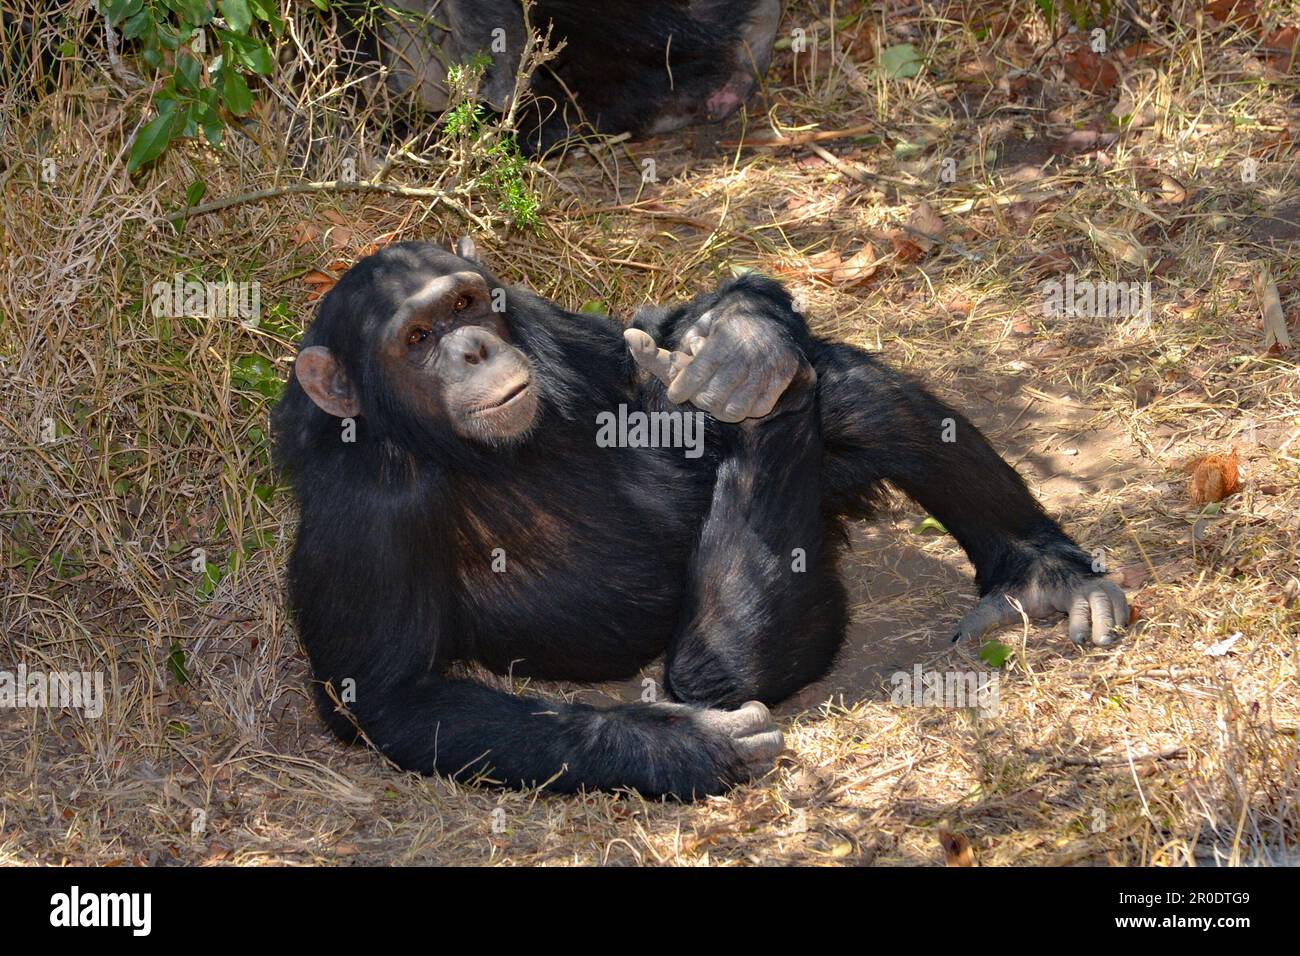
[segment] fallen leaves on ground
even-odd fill
[[[1109,93],[1119,81],[1119,72],[1113,64],[1084,45],[1062,56],[1062,66],[1066,76],[1082,89],[1096,93]]]

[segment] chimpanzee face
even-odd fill
[[[489,444],[500,444],[521,437],[532,427],[538,411],[538,391],[527,355],[514,343],[504,315],[493,310],[491,293],[483,276],[469,267],[471,261],[442,255],[439,262],[403,263],[402,274],[363,282],[363,288],[343,288],[349,275],[332,291],[355,308],[370,312],[362,339],[370,352],[367,362],[347,363],[323,345],[303,347],[295,364],[295,375],[316,406],[336,417],[355,417],[384,405],[396,405],[403,414],[430,428],[447,427],[459,438]],[[364,368],[359,388],[348,377],[346,368]],[[398,288],[398,294],[383,293]]]
[[[530,364],[524,353],[511,342],[509,331],[501,314],[492,310],[489,290],[483,276],[471,270],[433,277],[398,308],[379,333],[380,364],[403,404],[418,415],[445,416],[458,437],[494,444],[520,436],[533,424],[538,405]]]

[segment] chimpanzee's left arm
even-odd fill
[[[981,601],[959,624],[953,640],[974,636],[1021,619],[1009,598],[1016,600],[1030,617],[1040,618],[1062,613],[1069,615],[1069,635],[1075,643],[1111,644],[1117,639],[1115,629],[1128,624],[1128,607],[1122,590],[1093,568],[1093,562],[1042,509],[1020,478],[969,420],[908,377],[860,349],[825,342],[815,364],[819,377],[818,397],[827,456],[827,484],[831,494],[843,496],[836,506],[852,513],[884,480],[902,490],[942,523],[959,542],[974,565]]]
[[[671,400],[688,401],[726,422],[764,416],[770,411],[798,368],[796,349],[814,365],[827,457],[827,484],[832,503],[852,512],[854,502],[869,501],[883,480],[897,486],[943,523],[959,542],[974,565],[981,601],[959,624],[954,640],[974,636],[1020,619],[1011,597],[1033,618],[1068,613],[1070,639],[1102,645],[1113,642],[1115,629],[1128,623],[1124,593],[1094,570],[1090,559],[1039,506],[1018,474],[1002,459],[974,425],[909,378],[861,350],[812,338],[801,323],[775,318],[789,312],[789,296],[779,284],[758,276],[745,276],[682,308],[644,311],[626,334],[635,361],[668,383]],[[770,308],[774,299],[785,307]]]

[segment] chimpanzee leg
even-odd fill
[[[1009,598],[1017,600],[1032,618],[1067,612],[1071,639],[1078,643],[1112,644],[1114,627],[1128,624],[1128,607],[1121,589],[1103,579],[1091,560],[1040,507],[1018,475],[1000,456],[972,423],[906,376],[885,365],[866,352],[846,345],[818,342],[814,362],[818,375],[818,404],[825,446],[827,507],[837,514],[866,514],[889,482],[904,492],[940,521],[962,546],[974,566],[981,602],[959,624],[955,638],[974,636],[1020,618]]]
[[[732,708],[752,699],[775,703],[823,674],[830,666],[844,634],[846,601],[834,567],[834,540],[822,505],[824,456],[811,372],[806,366],[772,412],[762,419],[721,427],[723,447],[710,507],[694,557],[683,615],[666,657],[665,680],[672,698],[694,704]]]

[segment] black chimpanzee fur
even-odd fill
[[[718,792],[748,775],[734,739],[686,708],[638,703],[607,709],[516,696],[445,674],[453,661],[474,661],[516,675],[592,682],[627,677],[663,653],[671,698],[701,707],[731,709],[753,698],[774,704],[828,671],[845,633],[847,601],[835,569],[846,516],[869,516],[887,482],[911,496],[949,529],[973,560],[980,594],[1094,577],[1088,559],[1034,501],[1021,480],[967,419],[865,351],[812,336],[781,285],[759,276],[744,276],[688,303],[643,313],[636,323],[662,343],[676,343],[690,323],[720,302],[736,300],[779,327],[817,373],[794,383],[769,417],[735,425],[708,419],[704,455],[689,459],[680,448],[601,448],[595,440],[597,415],[625,404],[632,410],[691,410],[668,403],[663,384],[638,372],[616,322],[567,311],[520,288],[503,290],[508,335],[527,357],[541,399],[535,425],[521,441],[495,447],[456,439],[442,421],[415,416],[385,380],[374,343],[378,325],[429,278],[472,269],[498,290],[502,285],[478,263],[418,242],[387,248],[355,265],[326,297],[302,344],[329,346],[361,395],[354,442],[341,441],[341,422],[314,405],[295,378],[274,413],[279,463],[290,471],[302,513],[288,574],[291,600],[329,724],[347,740],[363,734],[403,769],[559,789],[632,787],[645,794],[689,797]],[[341,711],[325,688],[356,690]],[[505,556],[505,571],[492,568],[497,548]],[[955,424],[957,441],[939,438]]]
[[[559,47],[559,54],[533,75],[530,90],[535,99],[517,115],[521,140],[530,151],[544,151],[579,125],[580,114],[602,133],[658,133],[693,122],[722,119],[743,103],[766,71],[781,14],[780,0],[538,0],[531,7],[532,25]],[[359,30],[362,45],[386,66],[388,87],[427,111],[439,111],[447,106],[447,68],[482,56],[487,65],[479,91],[483,102],[502,110],[515,89],[516,75],[524,48],[525,24],[519,0],[391,0],[375,25]]]

